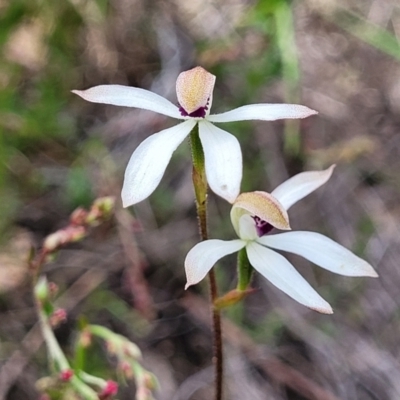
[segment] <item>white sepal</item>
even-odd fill
[[[84,99],[90,102],[108,104],[119,106],[133,107],[152,111],[178,119],[183,119],[177,106],[176,106],[168,100],[150,91],[144,89],[119,85],[99,85],[83,91],[77,90],[71,91]]]
[[[248,120],[262,120],[271,121],[281,119],[300,119],[317,114],[317,112],[303,105],[291,104],[253,104],[243,106],[224,113],[210,115],[206,118],[210,121],[218,123]]]
[[[199,136],[203,147],[205,158],[205,168],[208,183],[212,191],[232,204],[239,194],[242,175],[242,155],[240,146],[238,141],[234,136],[206,121],[199,121]]]
[[[236,252],[245,247],[246,243],[243,241],[238,239],[230,241],[226,241],[215,239],[211,239],[199,243],[192,248],[187,255],[185,261],[185,269],[187,280],[186,289],[190,286],[196,284],[202,280],[211,269],[217,261],[225,256]]]
[[[123,206],[126,207],[137,203],[145,199],[155,190],[159,183],[171,158],[172,154],[193,128],[197,122],[193,120],[188,120],[171,128],[164,130],[149,137],[139,145],[132,155],[126,169],[122,191],[122,196]]]
[[[315,190],[328,181],[336,165],[333,165],[324,171],[312,171],[300,173],[287,180],[277,187],[271,194],[278,199],[285,209],[287,210],[294,204]]]
[[[327,237],[318,233],[303,231],[296,231],[261,237],[257,240],[258,242],[275,249],[281,250],[296,254],[301,256],[321,267],[335,273],[346,276],[362,276],[377,277],[378,275],[371,265],[344,247]]]
[[[284,257],[274,251],[264,247],[257,243],[253,242],[247,245],[246,249],[250,264],[262,275],[274,285],[298,302],[320,313],[329,314],[333,313],[331,306],[322,298]]]

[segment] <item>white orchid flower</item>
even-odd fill
[[[278,288],[300,303],[314,310],[328,314],[333,312],[331,307],[308,283],[297,271],[288,260],[273,250],[281,250],[299,255],[325,269],[338,274],[348,276],[365,276],[374,277],[378,276],[372,266],[342,246],[327,237],[315,232],[300,231],[266,235],[274,227],[283,230],[290,230],[287,211],[292,205],[315,190],[327,181],[331,176],[334,166],[324,171],[303,172],[291,178],[276,188],[271,194],[264,192],[243,193],[238,196],[231,210],[231,219],[235,230],[240,239],[226,241],[213,239],[204,241],[193,247],[189,252],[185,261],[185,267],[187,279],[186,288],[197,283],[203,279],[217,261],[223,257],[245,248],[251,266]]]
[[[317,113],[303,105],[285,104],[256,104],[243,106],[221,114],[210,115],[215,77],[200,66],[179,74],[176,85],[176,90],[179,107],[159,95],[143,89],[118,85],[100,85],[84,91],[76,90],[72,91],[87,101],[149,110],[185,121],[173,127],[152,135],[140,144],[132,155],[126,169],[122,193],[122,197],[124,208],[137,203],[148,197],[159,184],[173,153],[198,122],[199,134],[205,156],[206,175],[210,188],[218,195],[232,203],[239,194],[242,175],[242,156],[240,147],[236,138],[227,132],[213,125],[212,121],[216,123],[258,119],[263,120],[291,119],[307,117]]]

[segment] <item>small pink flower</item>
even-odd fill
[[[74,374],[74,371],[70,369],[67,369],[60,372],[59,377],[62,382],[69,382],[72,378]]]
[[[115,396],[118,392],[118,385],[115,381],[109,380],[108,379],[105,386],[99,395],[99,399],[101,400],[105,400],[111,398],[109,397]]]
[[[52,327],[56,327],[67,320],[67,314],[65,310],[60,308],[60,309],[55,310],[50,317],[50,323]]]

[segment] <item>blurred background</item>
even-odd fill
[[[329,400],[395,400],[400,398],[400,227],[400,5],[394,0],[308,0],[304,1],[258,0],[109,0],[0,0],[0,376],[0,399],[39,399],[34,382],[50,373],[34,309],[27,260],[30,247],[39,248],[45,236],[67,224],[69,214],[78,206],[88,207],[98,196],[113,195],[117,198],[115,217],[92,232],[88,239],[64,248],[44,272],[61,289],[58,304],[68,311],[68,319],[55,332],[67,356],[73,353],[79,318],[108,327],[137,343],[143,352],[143,364],[160,379],[159,400],[212,399],[213,371],[211,366],[212,346],[206,282],[185,292],[183,261],[187,251],[198,241],[188,142],[178,148],[157,191],[148,199],[128,210],[121,208],[120,193],[125,168],[131,153],[144,138],[176,122],[151,112],[88,103],[69,92],[73,89],[84,89],[101,84],[116,83],[150,89],[176,103],[175,82],[179,72],[200,65],[217,76],[212,112],[222,112],[248,103],[297,102],[319,111],[319,115],[300,121],[224,123],[223,128],[236,135],[242,145],[245,169],[242,190],[271,190],[294,173],[337,165],[331,181],[289,210],[292,228],[322,232],[367,260],[379,271],[380,279],[342,277],[324,271],[298,257],[288,256],[297,269],[335,309],[332,316],[321,315],[297,304],[256,275],[253,285],[258,290],[241,304],[225,311],[226,399]],[[210,193],[210,237],[225,239],[234,238],[227,204]],[[108,379],[116,379],[114,360],[106,357],[99,343],[86,360],[86,370]],[[235,257],[226,257],[216,268],[221,294],[235,287]],[[134,386],[121,384],[118,399],[133,399]]]

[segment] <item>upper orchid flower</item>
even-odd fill
[[[231,210],[231,220],[235,230],[240,239],[226,241],[213,239],[201,242],[191,249],[186,258],[185,265],[187,280],[186,288],[201,281],[217,261],[223,257],[245,248],[248,259],[253,268],[261,274],[273,284],[298,302],[319,312],[328,314],[332,313],[332,309],[294,268],[290,262],[281,255],[271,249],[282,250],[302,256],[312,262],[332,272],[347,276],[363,276],[378,277],[371,265],[329,238],[318,233],[303,231],[266,235],[274,227],[283,230],[290,230],[287,211],[293,204],[318,188],[330,178],[334,165],[327,170],[300,173],[277,187],[271,194],[264,192],[243,193],[238,196]]]
[[[214,126],[211,122],[227,122],[256,119],[265,120],[304,118],[317,113],[303,105],[283,104],[256,104],[244,106],[221,114],[209,115],[212,102],[212,97],[215,81],[215,77],[200,66],[179,74],[176,85],[176,89],[179,107],[159,95],[143,89],[118,85],[103,85],[94,87],[84,91],[72,91],[86,100],[92,102],[139,108],[149,110],[185,121],[173,127],[152,135],[139,145],[132,155],[127,167],[122,192],[122,200],[125,207],[135,204],[148,197],[158,185],[173,153],[178,146],[198,123],[199,127],[199,134],[205,156],[205,166],[207,178],[210,188],[217,194],[232,203],[239,193],[242,174],[242,156],[239,144],[236,138],[227,132]]]

